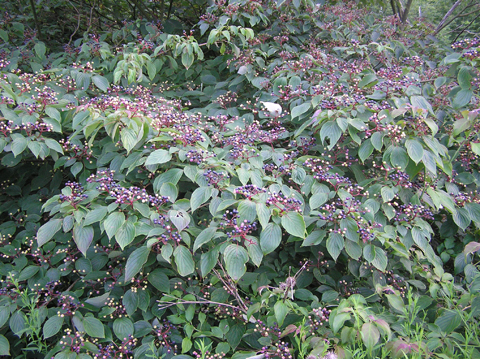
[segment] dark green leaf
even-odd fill
[[[247,263],[249,257],[247,252],[244,248],[239,245],[235,244],[231,244],[224,250],[224,258],[226,266],[227,272],[234,281],[237,281],[245,274],[246,268],[245,264]]]
[[[106,232],[108,237],[111,238],[117,233],[120,228],[125,222],[125,216],[123,212],[113,212],[107,217],[103,223]]]
[[[145,163],[145,165],[163,164],[171,160],[172,156],[168,151],[161,149],[157,150],[156,150],[149,155]]]
[[[147,246],[143,246],[136,249],[129,257],[126,264],[125,273],[125,281],[126,283],[130,282],[137,273],[141,270],[143,266],[147,261],[150,250]]]
[[[274,223],[268,223],[262,231],[260,235],[260,245],[264,255],[271,253],[281,244],[282,235],[280,226]]]
[[[148,275],[148,279],[149,283],[153,285],[156,289],[163,293],[170,293],[170,284],[169,279],[165,273],[159,269],[156,269]]]
[[[97,319],[96,318],[87,316],[83,318],[83,325],[86,333],[90,336],[94,338],[105,338],[105,333],[103,324]]]
[[[73,237],[76,244],[81,253],[85,256],[88,249],[93,239],[94,233],[93,227],[91,226],[84,226],[80,224],[76,224],[74,227],[73,233]]]
[[[191,274],[195,271],[195,265],[193,260],[192,253],[185,247],[179,244],[174,252],[175,261],[179,275],[184,276]]]
[[[130,337],[134,332],[134,325],[130,318],[122,317],[124,318],[118,318],[114,320],[113,325],[113,330],[117,338],[121,340],[122,341],[124,341]]]
[[[10,346],[9,342],[4,336],[0,334],[0,356],[10,356]]]
[[[342,235],[338,233],[332,232],[327,240],[326,245],[328,251],[334,260],[336,261],[341,252],[344,247],[344,239]]]
[[[62,219],[51,219],[51,220],[39,228],[38,232],[37,233],[37,242],[39,247],[41,246],[53,238],[53,237],[60,229],[62,225]]]
[[[290,234],[297,237],[305,238],[305,232],[306,228],[305,223],[303,217],[300,213],[296,212],[288,212],[281,217],[281,223],[284,229]]]
[[[63,324],[64,320],[64,318],[57,315],[50,317],[45,323],[43,327],[43,333],[44,339],[50,338],[59,332]]]
[[[213,237],[216,232],[217,228],[218,227],[209,227],[205,229],[197,236],[197,237],[194,242],[193,251],[194,252],[204,244],[208,243]]]

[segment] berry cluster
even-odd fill
[[[308,316],[308,324],[312,329],[313,331],[317,331],[324,327],[328,322],[331,311],[325,308],[319,307],[321,308],[316,308],[312,309],[312,314]]]
[[[136,202],[145,203],[159,210],[161,206],[170,201],[168,197],[157,195],[149,195],[145,189],[139,188],[134,186],[127,188],[121,186],[113,180],[113,171],[100,171],[95,175],[91,175],[86,181],[90,183],[96,182],[99,184],[96,189],[108,193],[109,196],[114,198],[116,203],[123,204],[128,204],[132,206]]]
[[[138,344],[138,339],[133,337],[131,334],[127,338],[123,338],[122,342],[118,345],[112,342],[107,344],[98,344],[98,352],[93,354],[93,358],[96,359],[112,358],[117,359],[123,358],[128,359],[133,358],[133,353],[134,349]]]
[[[171,221],[166,217],[160,214],[159,218],[153,220],[153,224],[154,223],[161,226],[166,231],[158,237],[159,242],[158,246],[159,251],[162,249],[160,244],[165,244],[170,241],[176,244],[178,244],[182,239],[181,235],[171,223]]]
[[[259,186],[253,185],[246,185],[241,187],[237,187],[234,191],[235,194],[239,194],[249,199],[250,200],[255,196],[261,193],[266,193],[267,191],[266,189],[258,187]]]
[[[62,202],[69,202],[75,209],[79,202],[80,202],[88,198],[88,195],[83,193],[84,191],[84,187],[78,183],[74,182],[68,182],[64,185],[72,190],[70,194],[68,195],[63,194],[59,195],[59,200]]]
[[[246,220],[240,223],[237,222],[238,216],[238,211],[235,209],[231,210],[227,210],[222,217],[222,222],[220,223],[220,227],[228,231],[226,234],[229,239],[236,240],[239,238],[244,240],[248,242],[247,235],[257,230],[257,223],[255,222],[251,223],[250,221]]]
[[[172,333],[178,331],[177,327],[169,321],[164,319],[161,324],[155,325],[153,330],[157,338],[159,344],[166,349],[168,353],[176,354],[178,349],[177,345],[172,339]]]
[[[226,181],[229,177],[227,173],[223,172],[218,172],[210,169],[206,171],[205,171],[203,175],[207,181],[208,185],[208,186],[212,186],[216,188],[220,188],[226,184]]]
[[[422,205],[407,204],[397,205],[394,201],[393,205],[396,210],[396,215],[394,218],[395,221],[412,224],[416,218],[420,218],[428,220],[434,220],[434,213],[429,209]]]
[[[295,212],[302,213],[302,208],[303,204],[302,201],[292,197],[290,198],[286,197],[282,192],[276,193],[274,192],[270,192],[268,197],[266,201],[266,205],[275,207],[280,210],[280,214],[288,212]]]
[[[60,317],[68,316],[72,317],[71,316],[75,315],[76,311],[84,306],[82,302],[81,304],[78,299],[70,295],[60,295],[57,300],[58,300],[59,310],[57,313]]]

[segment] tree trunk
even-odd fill
[[[404,25],[406,23],[411,6],[413,0],[408,0],[408,1],[403,12],[401,16],[401,21]]]

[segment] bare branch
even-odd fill
[[[453,17],[454,18],[446,22],[453,13],[457,7],[461,5],[464,0],[457,0],[454,5],[450,8],[437,26],[433,34],[435,35],[437,34],[455,19],[460,16],[464,11],[470,7],[470,5],[475,1],[473,0],[469,1],[467,5],[460,11],[460,13]]]
[[[68,44],[69,46],[72,41],[73,37],[76,33],[78,30],[80,26],[81,15],[80,13],[74,4],[69,0],[68,1],[75,10],[77,12],[78,16],[77,25],[74,31],[71,35],[69,40]]]
[[[473,19],[472,20],[472,21],[460,32],[453,41],[452,43],[456,42],[456,41],[461,34],[467,30],[470,25],[478,18],[480,17],[480,14],[479,14]]]
[[[178,298],[172,296],[171,297],[179,300],[175,302],[171,301],[168,302],[156,301],[160,303],[159,304],[158,306],[160,310],[168,308],[176,305],[183,304],[192,304],[211,305],[215,305],[227,307],[232,308],[238,310],[242,310],[237,306],[231,305],[226,303],[222,303],[209,300],[202,298],[199,299],[201,300],[193,301],[189,301]]]

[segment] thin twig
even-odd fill
[[[239,307],[230,304],[217,302],[201,298],[201,300],[194,301],[194,300],[191,301],[185,300],[178,298],[179,301],[175,302],[168,302],[156,301],[160,303],[159,308],[160,310],[168,308],[176,305],[183,304],[192,304],[211,305],[209,304],[228,307],[239,310]],[[177,298],[173,296],[169,296],[176,299],[178,299]],[[168,296],[170,295],[165,295]]]
[[[235,285],[230,282],[230,278],[223,267],[220,261],[219,260],[218,264],[222,270],[225,277],[229,279],[229,282],[225,281],[224,277],[220,275],[220,273],[215,269],[212,270],[215,274],[222,282],[235,298],[237,301],[243,312],[247,312],[248,309],[244,302],[240,296],[237,289]]]
[[[72,41],[74,36],[78,30],[80,26],[81,15],[80,13],[74,4],[69,0],[68,1],[74,8],[78,15],[78,17],[77,26],[75,30],[71,35],[69,40],[68,44],[69,46]]]

